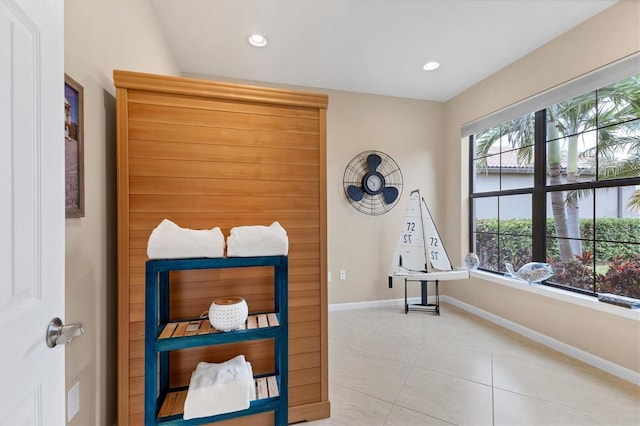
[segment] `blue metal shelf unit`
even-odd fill
[[[257,257],[201,258],[166,260],[150,260],[146,262],[145,337],[145,425],[198,425],[243,416],[273,411],[276,426],[283,426],[288,424],[288,256],[264,256]],[[256,400],[252,401],[248,409],[206,417],[184,420],[182,413],[188,387],[169,388],[170,351],[212,345],[224,344],[259,339],[274,339],[275,355],[275,371],[271,374],[254,377],[256,392]],[[244,328],[234,331],[220,332],[211,327],[208,321],[199,319],[174,321],[170,319],[169,306],[170,272],[180,270],[253,267],[273,266],[274,270],[274,312],[251,314]]]

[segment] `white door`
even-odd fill
[[[22,1],[18,0],[0,0],[0,425],[65,425],[64,345],[48,348],[45,342],[45,333],[51,318],[64,316],[64,240],[65,236],[64,175],[64,55],[63,0]]]

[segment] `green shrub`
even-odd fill
[[[596,222],[595,236],[599,240],[596,251],[596,264],[605,264],[619,256],[628,260],[639,253],[640,245],[640,218],[599,218]],[[521,253],[523,249],[530,251],[532,228],[530,219],[509,219],[500,222],[500,234],[504,237],[499,240],[501,259],[511,259],[515,253]],[[498,229],[498,219],[478,219],[476,223],[476,243],[478,250],[488,254],[487,264],[498,264],[498,240],[496,236]],[[547,259],[559,259],[560,255],[556,238],[553,218],[548,218],[546,224],[547,246]],[[593,219],[581,219],[580,224],[583,243],[583,250],[593,252],[593,248],[590,243],[594,238]]]
[[[554,265],[555,275],[549,280],[554,283],[592,291],[601,292],[607,292],[640,299],[640,219],[630,218],[603,218],[597,220],[595,230],[591,219],[582,219],[580,223],[583,242],[583,253],[570,262],[561,262],[557,240],[554,236],[555,232],[553,219],[548,219],[546,224],[547,246],[547,261]],[[509,219],[500,222],[500,238],[498,234],[498,219],[479,219],[476,223],[476,251],[482,268],[500,272],[505,270],[505,262],[513,264],[515,271],[531,260],[532,234],[531,219]],[[593,240],[594,234],[599,241],[596,248],[596,259],[592,255],[593,246],[589,243]],[[594,267],[601,271],[604,267],[596,265],[609,265],[604,274],[594,272]]]

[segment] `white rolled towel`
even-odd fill
[[[246,362],[244,355],[240,355],[220,364],[200,362],[192,374],[185,402],[183,416],[185,420],[201,417],[206,417],[219,414],[247,409],[250,405],[250,401],[255,400],[255,386],[250,363]]]
[[[168,219],[164,219],[152,232],[149,238],[147,246],[147,254],[150,259],[166,259],[197,258],[202,257],[209,258],[224,257],[225,244],[224,237],[219,227],[202,230],[195,230],[181,227]]]
[[[227,256],[232,257],[267,256],[288,255],[288,238],[285,230],[278,222],[274,222],[269,226],[264,226],[260,225],[235,227],[230,230],[230,235],[227,239]]]

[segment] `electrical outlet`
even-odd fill
[[[332,281],[332,274],[329,270],[327,276],[327,281],[330,282]]]
[[[79,381],[68,391],[68,397],[67,418],[68,418],[67,422],[70,422],[75,415],[79,412],[80,408],[80,400]]]
[[[340,270],[339,273],[339,279],[342,280],[346,280],[346,270]]]

